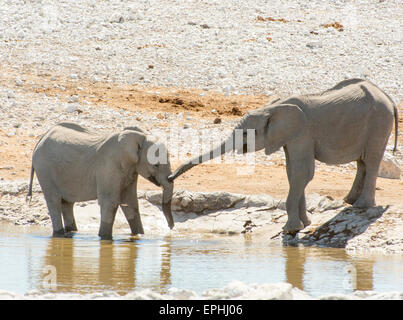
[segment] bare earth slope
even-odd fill
[[[348,1],[326,2],[318,0],[263,1],[259,0],[238,1],[226,0],[205,2],[172,0],[148,1],[49,0],[45,1],[6,1],[0,7],[0,151],[0,217],[25,223],[49,222],[42,202],[38,213],[22,205],[25,183],[28,179],[33,148],[41,135],[59,121],[72,121],[98,131],[108,132],[137,124],[156,136],[168,135],[174,127],[181,132],[168,145],[173,157],[171,162],[174,167],[200,151],[191,147],[196,145],[192,139],[200,137],[203,130],[208,130],[211,144],[217,143],[227,135],[246,110],[258,108],[275,98],[296,94],[321,92],[348,78],[368,79],[389,94],[399,108],[399,147],[392,159],[402,168],[403,162],[403,93],[401,89],[403,49],[401,39],[403,5],[401,1]],[[200,165],[176,180],[175,189],[201,192],[221,191],[252,195],[263,194],[284,200],[288,191],[283,152],[281,150],[268,157],[261,152],[256,153],[254,170],[245,176],[238,173],[244,170],[245,162]],[[364,245],[371,236],[378,239],[387,228],[401,243],[401,207],[403,203],[403,181],[396,179],[378,178],[376,199],[378,204],[387,209],[385,219],[378,219],[361,240]],[[308,195],[318,194],[332,201],[341,201],[350,189],[355,173],[355,164],[329,166],[317,162],[315,176],[307,189]],[[140,190],[156,190],[148,181],[140,179]],[[184,146],[183,157],[175,157],[174,145]],[[327,226],[326,221],[333,225],[330,214],[325,221],[318,218],[316,227]],[[387,148],[387,154],[391,156],[394,137],[392,133]],[[15,216],[5,216],[13,211]]]

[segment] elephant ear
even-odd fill
[[[118,142],[120,149],[123,154],[123,156],[128,158],[131,162],[136,163],[139,161],[140,153],[142,144],[145,138],[144,134],[136,131],[130,130],[125,130],[119,134],[118,138]]]
[[[281,104],[269,109],[268,121],[265,130],[265,154],[268,155],[276,151],[300,135],[306,130],[307,124],[307,119],[305,114],[297,105],[289,104]]]

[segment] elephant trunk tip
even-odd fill
[[[177,178],[177,177],[183,173],[181,169],[179,169],[177,170],[169,176],[167,177],[169,178],[167,178],[169,182],[171,182]]]
[[[171,182],[176,179],[176,178],[184,173],[193,167],[197,165],[198,164],[193,163],[192,160],[187,162],[178,168],[169,176],[168,177],[168,181]]]
[[[175,224],[173,219],[172,214],[170,215],[166,215],[166,218],[168,226],[170,229],[171,230],[173,229]]]
[[[165,203],[163,201],[162,206],[162,210],[167,222],[170,229],[172,230],[174,226],[174,221],[171,208],[171,200],[169,200],[169,201]]]

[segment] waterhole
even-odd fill
[[[380,292],[403,291],[403,257],[382,255],[350,255],[343,249],[291,247],[272,245],[251,239],[228,237],[218,237],[210,238],[193,236],[169,237],[145,236],[135,239],[125,235],[116,235],[113,241],[100,241],[96,234],[78,233],[71,238],[51,238],[48,231],[35,227],[26,228],[0,223],[0,289],[22,294],[35,289],[44,292],[87,293],[113,291],[123,295],[133,290],[149,288],[163,294],[171,287],[193,290],[199,294],[210,288],[220,288],[235,280],[250,283],[270,283],[287,282],[315,297],[329,293],[351,293],[355,290],[374,290]]]

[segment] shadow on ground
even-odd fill
[[[283,245],[290,246],[297,245],[300,243],[310,246],[315,246],[313,245],[337,248],[343,248],[347,246],[348,241],[363,233],[368,229],[370,225],[377,221],[389,207],[390,206],[379,206],[368,209],[361,209],[350,207],[344,208],[337,214],[329,220],[312,230],[311,228],[302,238],[298,233],[294,238],[290,235],[283,235]]]

